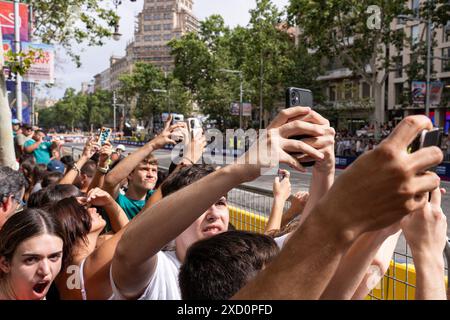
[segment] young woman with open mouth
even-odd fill
[[[45,211],[37,209],[27,209],[10,217],[0,231],[0,300],[41,300],[45,299],[50,286],[60,271],[62,262],[64,234],[60,225],[54,217]]]

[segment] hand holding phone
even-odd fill
[[[313,107],[313,96],[311,90],[293,87],[289,87],[286,91],[286,108],[297,107],[295,106]],[[291,139],[301,140],[311,137],[307,135],[300,135],[291,137]],[[315,161],[308,162],[301,162],[303,167],[310,167],[315,165]]]
[[[102,127],[100,135],[98,142],[99,147],[100,146],[104,146],[103,145],[110,140],[110,137],[112,133],[112,129],[110,128]]]

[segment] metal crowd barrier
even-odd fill
[[[270,191],[255,187],[251,187],[243,185],[230,191],[228,195],[228,199],[230,215],[230,222],[239,230],[243,230],[263,233],[271,208],[273,200],[272,192]],[[366,299],[369,300],[413,300],[415,296],[416,273],[409,247],[405,242],[404,247],[395,249],[389,268],[378,285],[369,294]],[[288,201],[285,206],[285,211],[289,206]],[[446,269],[448,274],[448,265]]]
[[[230,215],[230,222],[236,229],[263,233],[273,204],[273,196],[272,191],[252,186],[242,185],[231,190],[228,194],[228,203]],[[415,296],[416,275],[409,247],[405,241],[405,246],[399,249],[399,247],[395,250],[388,270],[383,277],[382,281],[373,289],[366,299],[375,300],[413,300]],[[70,147],[70,153],[75,158],[79,156],[83,150],[78,147]],[[290,205],[288,200],[285,205],[284,210],[288,209]],[[446,272],[450,272],[446,262]],[[163,171],[169,168],[160,167]],[[450,254],[450,245],[448,251]]]

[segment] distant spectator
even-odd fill
[[[17,210],[22,203],[22,200],[25,190],[28,186],[27,180],[25,178],[23,174],[8,167],[4,166],[0,166],[0,197],[1,201],[0,210],[0,230],[4,224]]]
[[[38,164],[43,164],[47,165],[51,160],[51,149],[52,143],[44,141],[46,134],[41,130],[37,130],[34,134],[32,139],[28,140],[24,145],[25,152],[33,154]]]
[[[24,153],[24,146],[26,142],[26,141],[32,138],[34,132],[32,127],[26,124],[20,128],[20,129],[14,139],[14,143],[16,155],[16,158],[20,158]]]

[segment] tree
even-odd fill
[[[407,9],[403,0],[390,1],[380,0],[371,1],[333,0],[321,1],[299,0],[291,0],[288,10],[290,21],[302,29],[302,41],[310,48],[316,49],[319,54],[330,59],[336,58],[341,60],[343,64],[372,86],[374,94],[375,114],[375,121],[379,123],[384,122],[384,98],[382,92],[383,85],[390,71],[395,69],[393,58],[389,55],[389,45],[392,45],[398,49],[405,44],[405,36],[404,32],[391,29],[391,24],[396,17],[401,14],[412,14],[411,10]],[[432,5],[434,9],[421,11],[421,17],[425,18],[429,12],[432,16],[437,25],[444,23],[448,20],[448,8],[436,10],[436,4],[447,6],[445,0],[436,0]]]
[[[139,62],[135,65],[132,74],[123,75],[120,79],[121,87],[119,93],[121,98],[129,105],[135,105],[134,112],[134,116],[139,119],[146,121],[150,130],[153,132],[154,116],[168,111],[170,105],[170,112],[189,113],[192,100],[188,91],[182,85],[179,81],[174,79],[171,74],[166,78],[161,70],[151,64]]]
[[[90,46],[99,46],[103,45],[106,39],[110,38],[113,34],[113,27],[119,23],[119,17],[111,7],[110,9],[111,1],[107,0],[26,0],[21,2],[32,5],[33,9],[34,26],[33,35],[43,43],[54,43],[62,46],[73,59],[79,67],[80,65],[80,58],[74,49],[78,49],[79,45],[84,43]]]

